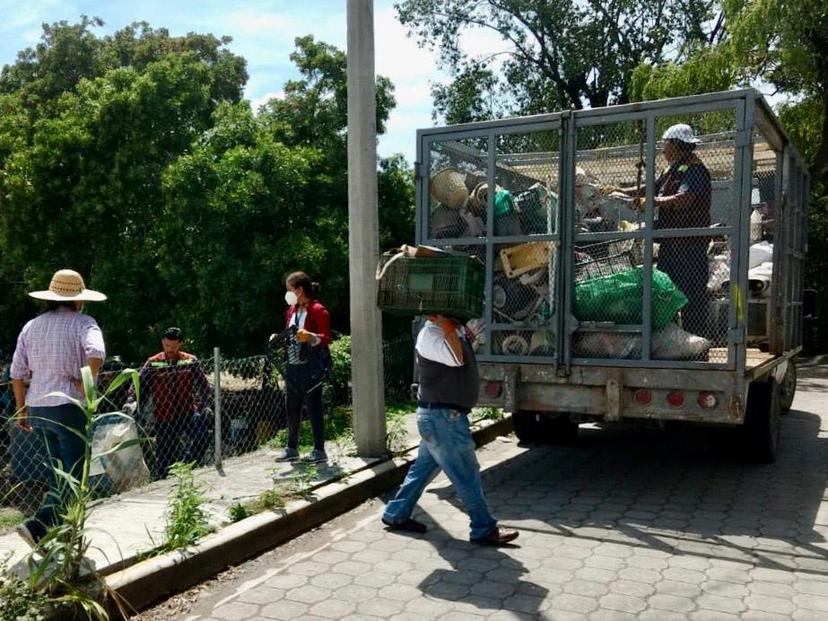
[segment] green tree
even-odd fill
[[[5,130],[0,141],[0,242],[3,248],[0,276],[8,285],[0,291],[0,311],[3,315],[1,342],[11,344],[22,323],[31,316],[36,307],[23,301],[27,290],[43,287],[54,270],[68,265],[85,273],[90,285],[110,293],[110,302],[94,309],[106,331],[110,351],[137,358],[156,338],[149,338],[155,321],[170,314],[171,292],[158,277],[154,220],[162,209],[161,175],[209,125],[218,102],[216,94],[239,102],[246,77],[244,60],[223,49],[228,40],[198,35],[177,38],[143,24],[131,26],[108,37],[96,37],[91,30],[102,22],[84,18],[78,25],[60,23],[45,27],[42,42],[34,49],[22,51],[14,65],[4,67],[0,77],[0,126]]]
[[[225,49],[229,39],[197,34],[178,37],[140,22],[103,38],[93,34],[100,21],[83,18],[79,24],[60,23],[45,27],[42,42],[0,73],[0,278],[1,342],[11,348],[18,330],[37,308],[25,298],[25,291],[43,287],[55,269],[71,266],[85,274],[89,285],[107,293],[110,301],[93,309],[106,334],[109,351],[137,361],[157,346],[158,333],[168,324],[182,324],[199,354],[218,344],[229,355],[259,353],[266,335],[281,327],[283,279],[290,271],[303,268],[324,284],[323,294],[339,331],[348,327],[346,57],[340,50],[307,36],[298,39],[292,56],[301,78],[286,84],[283,97],[271,101],[255,116],[241,94],[247,77],[244,60]],[[413,191],[411,170],[401,157],[378,162],[383,243],[393,245],[413,240]],[[377,125],[382,131],[394,102],[391,82],[377,78]]]
[[[481,0],[405,0],[396,4],[400,19],[419,40],[420,44],[439,51],[440,61],[455,77],[452,83],[434,88],[435,106],[450,123],[487,115],[537,113],[563,109],[602,106],[629,101],[629,75],[644,60],[656,63],[668,58],[673,50],[692,40],[717,36],[710,2],[706,0]],[[493,33],[504,42],[504,51],[473,57],[463,51],[463,33],[476,29]]]
[[[258,352],[267,335],[282,327],[284,279],[290,271],[302,269],[322,283],[321,298],[331,311],[335,330],[344,331],[348,328],[348,260],[346,58],[340,50],[309,37],[296,38],[296,51],[290,56],[300,70],[300,78],[286,84],[283,97],[269,100],[254,117],[246,103],[221,106],[192,151],[170,166],[164,178],[166,200],[159,251],[161,276],[171,286],[177,282],[183,297],[191,301],[183,322],[200,349],[217,344],[230,353]],[[382,245],[396,245],[413,240],[413,173],[401,156],[379,162],[378,180]],[[390,81],[377,78],[377,129],[382,130],[394,103]]]
[[[828,29],[828,6],[824,0],[801,0],[797,2],[782,0],[722,0],[719,20],[721,36],[712,41],[698,40],[679,61],[662,64],[642,63],[634,72],[632,87],[634,99],[640,100],[700,93],[726,89],[736,85],[748,85],[758,80],[771,84],[778,94],[788,95],[791,102],[779,108],[800,149],[809,160],[813,185],[820,186],[825,182],[828,171]]]

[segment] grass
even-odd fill
[[[329,407],[325,414],[325,432],[326,440],[334,442],[338,446],[346,446],[353,443],[353,428],[352,419],[353,411],[350,405]],[[416,406],[413,402],[403,401],[391,401],[386,404],[386,418],[390,426],[395,420],[416,410]],[[313,438],[309,422],[300,426],[299,447],[300,452],[310,451],[313,447]],[[280,448],[285,446],[287,442],[287,429],[282,429],[271,439],[263,445],[269,448]]]
[[[23,513],[16,509],[8,507],[0,508],[0,531],[9,529],[24,521],[25,517]]]

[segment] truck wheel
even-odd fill
[[[793,360],[789,360],[786,373],[780,385],[780,406],[782,414],[786,414],[791,408],[795,395],[797,383],[797,373],[796,366]]]
[[[746,438],[746,446],[750,456],[761,463],[771,463],[775,461],[778,451],[780,432],[780,417],[781,409],[779,384],[772,378],[762,381],[754,381],[750,384],[745,417],[744,430]]]
[[[567,414],[561,414],[559,415],[546,415],[541,419],[542,433],[543,441],[551,444],[562,445],[572,444],[576,440],[579,427],[578,423],[572,422]]]
[[[515,433],[521,443],[529,443],[570,444],[577,438],[578,424],[571,421],[567,414],[552,414],[544,412],[528,411],[519,411],[513,415],[513,422]]]
[[[512,418],[514,431],[520,443],[534,443],[539,441],[539,425],[540,413],[532,411],[518,411],[513,414]]]

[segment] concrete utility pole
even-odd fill
[[[347,0],[347,91],[348,127],[349,254],[352,352],[352,379],[354,432],[359,455],[366,457],[379,456],[386,451],[386,435],[382,349],[381,313],[376,305],[376,288],[375,271],[379,253],[377,169],[376,154],[376,104],[374,62],[373,0]]]

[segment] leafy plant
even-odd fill
[[[472,409],[470,416],[471,422],[475,423],[486,419],[494,421],[499,421],[504,419],[505,417],[504,411],[500,408],[485,406],[487,407],[477,407]]]
[[[249,517],[253,514],[248,507],[241,503],[234,503],[229,509],[229,516],[232,523],[238,522]]]
[[[395,455],[402,453],[409,448],[408,443],[408,433],[405,424],[405,418],[402,416],[389,417],[387,425],[386,440],[386,447],[390,454]]]
[[[0,601],[2,605],[0,609],[0,621],[44,621],[49,601],[43,590],[35,588],[32,583],[8,572],[8,561],[10,554],[0,561]]]
[[[193,472],[194,464],[190,463],[176,463],[169,468],[174,482],[170,493],[165,532],[165,540],[158,550],[162,552],[170,551],[194,545],[205,535],[210,532],[208,519],[203,507],[205,500],[204,490],[195,483]]]

